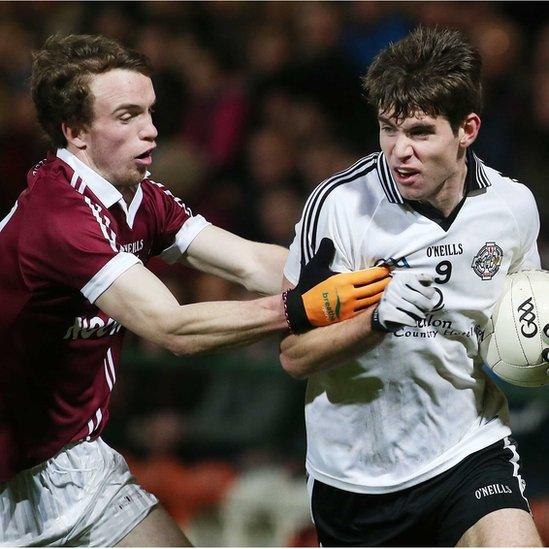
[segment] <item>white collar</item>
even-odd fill
[[[143,194],[140,182],[137,186],[136,192],[128,208],[121,193],[109,182],[94,170],[65,148],[57,149],[56,155],[73,169],[76,174],[81,178],[107,209],[118,203],[124,212],[128,226],[132,228],[135,217],[143,198]],[[147,172],[145,177],[149,177],[149,172]]]

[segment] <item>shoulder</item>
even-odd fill
[[[42,220],[60,216],[71,216],[76,206],[80,205],[85,206],[84,195],[85,186],[82,181],[67,164],[55,157],[49,157],[34,166],[29,172],[27,177],[28,187],[26,195],[26,209],[27,215],[33,216],[35,220]]]
[[[158,206],[174,206],[179,208],[186,212],[189,216],[193,214],[183,201],[178,197],[166,186],[164,184],[150,178],[147,178],[142,181],[141,186],[143,191],[143,195],[153,202]]]
[[[324,180],[314,189],[307,200],[305,208],[310,214],[324,208],[339,210],[344,210],[351,206],[375,205],[383,198],[384,194],[379,180],[378,171],[379,158],[381,153],[373,153],[356,161],[354,164]]]
[[[520,216],[525,215],[530,215],[534,212],[537,216],[537,208],[534,196],[528,186],[515,179],[502,174],[496,169],[483,165],[484,171],[490,183],[492,190],[503,203],[511,210]]]

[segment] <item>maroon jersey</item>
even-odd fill
[[[138,186],[131,204],[127,207],[117,189],[66,150],[62,149],[33,168],[28,174],[28,187],[19,197],[13,209],[0,223],[0,378],[0,483],[6,481],[15,473],[50,458],[69,442],[98,437],[106,425],[111,392],[115,382],[124,329],[96,307],[93,303],[119,276],[136,263],[145,262],[152,256],[159,255],[169,262],[177,260],[197,234],[208,224],[202,216],[195,216],[163,186],[146,178]]]

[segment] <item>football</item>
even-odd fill
[[[549,360],[548,356],[549,342],[549,271],[524,271],[507,277],[505,288],[495,305],[480,345],[480,355],[489,368],[506,382],[523,387],[534,387],[549,383]]]

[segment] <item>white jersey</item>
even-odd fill
[[[510,434],[506,397],[484,373],[478,353],[479,336],[503,287],[506,274],[520,270],[541,268],[536,242],[539,229],[539,217],[533,196],[525,186],[484,165],[473,153],[468,153],[467,195],[448,219],[437,219],[436,210],[423,207],[421,213],[401,197],[382,152],[358,160],[352,167],[321,183],[310,196],[298,225],[284,272],[291,284],[298,282],[301,259],[308,262],[324,236],[332,239],[336,247],[332,270],[346,272],[367,268],[385,261],[397,271],[432,274],[439,299],[436,309],[414,327],[405,327],[387,336],[374,348],[347,364],[309,376],[305,408],[308,444],[306,469],[317,480],[348,491],[374,494],[401,490],[438,475],[471,454]]]

